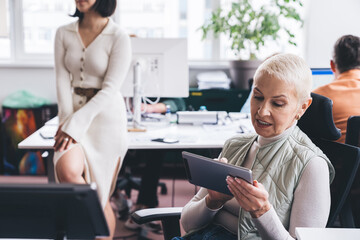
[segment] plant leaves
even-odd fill
[[[255,56],[255,52],[265,45],[266,39],[272,39],[276,41],[279,39],[279,32],[284,31],[288,36],[288,43],[296,46],[296,43],[292,40],[295,38],[295,34],[290,31],[281,23],[280,19],[286,19],[286,22],[291,21],[295,23],[300,23],[301,28],[303,25],[303,20],[295,7],[292,6],[297,3],[300,7],[304,6],[301,0],[270,0],[270,4],[260,6],[260,8],[253,7],[252,3],[247,0],[240,0],[231,3],[231,9],[227,12],[220,8],[213,11],[210,19],[203,24],[199,29],[203,34],[202,39],[206,38],[209,32],[213,32],[215,37],[217,37],[221,34],[223,34],[231,40],[231,48],[235,55],[238,55],[242,52],[247,51],[250,56]]]

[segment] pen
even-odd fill
[[[240,133],[244,133],[244,131],[241,125],[239,125],[240,131],[239,130]]]

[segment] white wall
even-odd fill
[[[49,99],[52,103],[56,103],[55,73],[53,67],[12,67],[4,67],[0,66],[0,103],[10,94],[15,92],[19,90],[26,90],[34,95],[42,97]]]
[[[0,65],[0,104],[10,94],[16,91],[21,90],[25,90],[31,93],[36,96],[43,97],[49,99],[52,103],[56,103],[55,73],[53,67],[29,67],[31,66],[23,67],[4,67]],[[201,72],[206,71],[225,71],[229,77],[229,71],[227,65],[221,65],[208,68],[201,66],[196,66],[190,67],[189,72],[189,83],[190,87],[196,87],[197,85],[196,75]]]
[[[306,44],[305,57],[310,67],[329,67],[333,46],[337,39],[343,35],[350,34],[360,36],[360,0],[307,0],[305,6],[307,6],[306,27]]]

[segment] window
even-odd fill
[[[0,59],[9,59],[11,55],[10,50],[10,43],[9,24],[9,11],[8,4],[9,6],[8,0],[0,0],[0,50]]]
[[[75,20],[68,15],[73,13],[75,8],[74,4],[74,0],[22,0],[22,15],[23,17],[22,22],[18,25],[22,26],[22,33],[24,46],[24,50],[23,54],[53,54],[53,49],[54,37],[57,29],[59,26]]]
[[[233,57],[229,45],[229,41],[222,35],[220,39],[208,38],[202,41],[202,33],[199,29],[210,16],[212,11],[221,5],[223,8],[229,6],[233,0],[198,0],[194,1],[188,0],[118,0],[118,5],[114,19],[130,33],[140,37],[163,38],[188,38],[188,55],[190,61],[210,61],[227,60]],[[0,0],[0,60],[8,59],[18,61],[52,60],[54,38],[57,27],[76,20],[68,15],[74,13],[75,7],[75,0]],[[288,51],[296,53],[302,52],[303,46],[296,48],[285,44],[277,45],[270,42],[260,57],[266,56],[275,51]],[[297,30],[298,43],[302,42],[303,32]]]
[[[158,38],[188,38],[188,54],[190,60],[209,60],[214,58],[211,49],[212,45],[211,41],[201,41],[201,32],[197,30],[204,22],[209,15],[213,6],[212,2],[218,2],[218,0],[198,0],[194,1],[188,0],[120,0],[118,8],[119,20],[120,25],[130,33],[139,37]]]
[[[290,20],[289,24],[283,23],[289,29],[294,33],[296,33],[296,38],[295,43],[296,41],[297,46],[291,45],[287,43],[288,37],[285,32],[279,31],[280,38],[279,38],[278,42],[268,39],[265,44],[257,54],[258,59],[264,59],[269,56],[277,52],[282,52],[293,53],[299,55],[303,55],[304,50],[303,37],[303,31],[300,26],[300,24],[295,25]],[[221,34],[220,39],[220,51],[219,49],[220,55],[220,59],[232,59],[236,58],[232,51],[230,47],[231,44],[227,37]],[[220,4],[222,9],[230,9],[232,2],[236,2],[236,0],[220,0]],[[250,1],[254,6],[260,8],[262,4],[269,4],[269,0],[261,1],[255,1]],[[296,3],[292,5],[297,8],[301,16],[305,15],[304,14],[304,7],[300,9]],[[246,59],[249,56],[245,56]]]
[[[52,59],[54,39],[57,27],[75,20],[68,15],[73,13],[75,8],[74,0],[0,0],[0,60],[13,60],[14,62],[21,61],[29,61],[33,62],[37,60],[48,60]]]

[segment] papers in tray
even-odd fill
[[[231,81],[223,71],[210,71],[212,72],[207,72],[199,73],[197,76],[198,84],[198,88],[201,89],[209,89],[216,88],[229,89],[230,87],[230,83]]]

